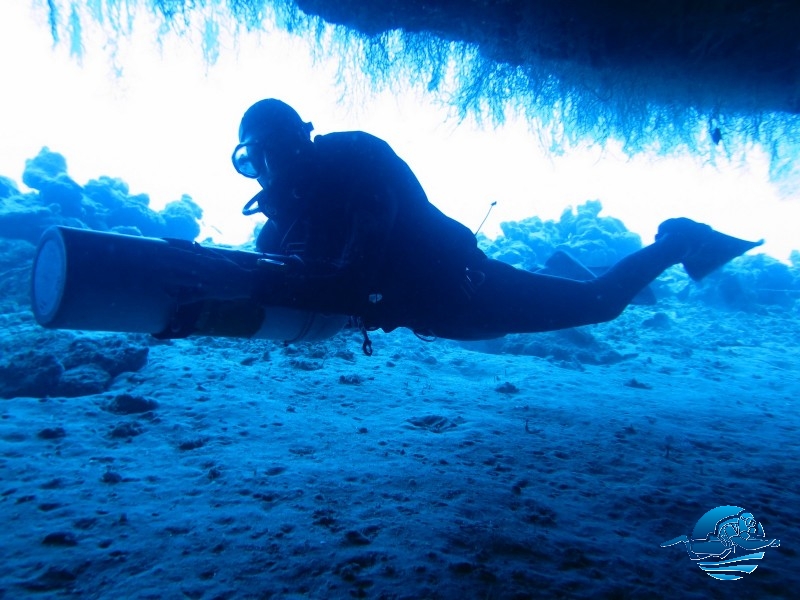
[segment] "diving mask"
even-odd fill
[[[263,146],[255,142],[245,142],[237,145],[232,155],[232,160],[234,167],[238,173],[248,178],[255,179],[263,176],[269,174],[269,168]]]

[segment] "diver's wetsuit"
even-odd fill
[[[679,262],[686,249],[679,240],[669,237],[623,259],[602,276],[586,282],[528,272],[486,257],[471,231],[432,206],[410,168],[382,140],[362,132],[344,132],[315,137],[311,154],[289,172],[276,173],[267,188],[257,196],[260,210],[269,218],[257,239],[257,249],[262,252],[300,256],[306,265],[278,285],[269,277],[256,295],[264,302],[328,313],[338,313],[361,317],[366,327],[390,330],[401,326],[450,339],[486,339],[516,332],[538,332],[607,321],[619,315],[635,295],[666,268]]]

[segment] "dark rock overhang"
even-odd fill
[[[572,78],[574,73],[597,74],[592,83],[597,87],[601,80],[642,86],[651,93],[652,102],[674,101],[663,84],[664,78],[690,82],[698,94],[682,98],[706,110],[714,101],[742,110],[800,112],[800,2],[781,0],[390,0],[375,2],[359,0],[297,0],[297,6],[304,12],[372,36],[391,30],[433,33],[445,40],[476,44],[484,58],[539,73],[543,64],[557,77]],[[598,90],[610,94],[614,89]]]
[[[314,40],[323,52],[345,56],[353,47],[360,68],[382,86],[404,81],[404,76],[436,93],[446,88],[446,98],[463,114],[486,113],[501,120],[508,105],[522,112],[556,150],[584,138],[598,140],[619,139],[632,151],[654,146],[663,151],[729,142],[732,148],[760,142],[773,154],[772,169],[789,169],[800,143],[800,1],[791,0],[190,0],[150,0],[144,4],[168,29],[180,32],[199,25],[206,59],[214,62],[219,22],[227,19],[248,29],[264,29],[270,19],[285,29]],[[66,29],[75,48],[82,19],[102,20],[113,36],[130,32],[123,15],[131,5],[127,0],[49,0],[48,9],[54,36]],[[326,24],[334,25],[334,35],[320,35]],[[342,60],[354,65],[353,54]]]

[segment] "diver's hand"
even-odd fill
[[[295,255],[280,255],[263,253],[257,260],[257,265],[261,268],[276,271],[294,272],[304,268],[305,264],[299,256]]]

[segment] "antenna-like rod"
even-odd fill
[[[498,201],[493,201],[490,205],[490,206],[483,220],[480,224],[478,228],[474,233],[475,236],[477,236],[483,226],[488,218],[494,206],[496,206],[497,202]]]

